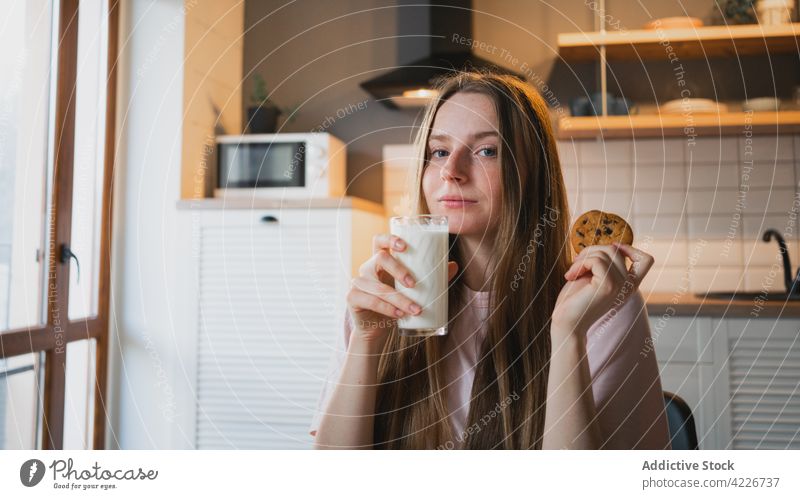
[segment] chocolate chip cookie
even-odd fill
[[[591,245],[606,245],[616,241],[630,245],[633,241],[633,232],[628,223],[618,215],[597,210],[591,210],[579,216],[572,226],[570,237],[572,246],[576,253]]]

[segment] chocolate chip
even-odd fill
[[[578,243],[578,246],[582,247],[586,247],[585,244],[581,243]]]
[[[608,235],[612,234],[613,231],[612,230],[610,227],[606,227],[604,228],[604,232],[607,236]]]
[[[585,237],[585,234],[579,230],[576,230],[576,233],[581,237]]]
[[[595,235],[598,236],[602,235],[601,234],[601,231],[598,229],[595,230]]]

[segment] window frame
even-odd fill
[[[49,234],[47,279],[45,285],[47,305],[46,323],[42,325],[9,330],[0,332],[0,359],[30,353],[44,352],[44,382],[41,448],[45,450],[63,450],[66,355],[67,343],[90,339],[96,340],[94,403],[92,442],[93,449],[104,449],[105,443],[109,333],[109,307],[113,195],[112,184],[115,155],[116,85],[118,44],[119,0],[108,0],[108,39],[103,168],[97,315],[70,321],[68,315],[70,272],[70,260],[60,260],[61,247],[70,247],[72,216],[72,203],[78,39],[79,0],[59,0],[55,108],[52,196],[48,207],[52,216],[48,221]]]

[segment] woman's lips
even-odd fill
[[[440,204],[447,208],[463,208],[472,205],[477,204],[477,201],[467,199],[457,198],[443,198],[439,200]]]

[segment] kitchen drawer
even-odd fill
[[[651,333],[655,347],[657,359],[661,362],[671,363],[676,362],[694,362],[711,363],[713,359],[712,337],[714,333],[711,318],[705,317],[649,316]]]

